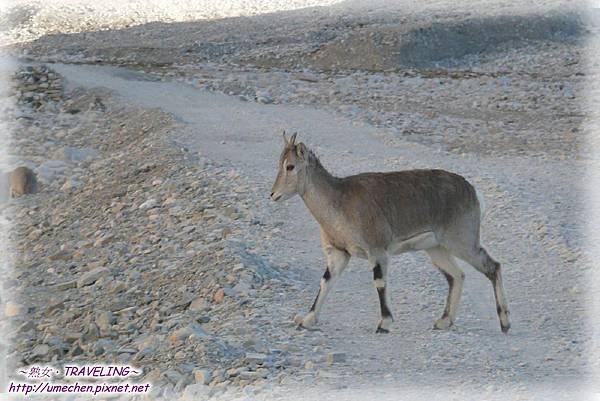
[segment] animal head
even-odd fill
[[[308,150],[303,143],[295,144],[297,133],[295,133],[288,139],[284,131],[283,135],[284,147],[279,160],[278,173],[271,192],[271,198],[275,201],[286,200],[303,191],[304,185],[306,178],[306,171],[308,163]]]

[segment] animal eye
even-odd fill
[[[287,171],[290,171],[294,169],[294,165],[287,165],[286,168]]]

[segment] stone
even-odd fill
[[[110,311],[103,311],[98,313],[95,319],[96,324],[100,330],[101,335],[106,335],[110,334],[112,330],[112,326],[116,321],[116,319]]]
[[[15,317],[23,314],[27,311],[26,310],[25,306],[21,305],[21,304],[10,301],[7,301],[5,305],[5,315],[8,317]]]
[[[126,290],[127,289],[127,285],[125,282],[121,281],[115,281],[117,282],[112,282],[109,286],[109,291],[113,293],[118,293]]]
[[[210,395],[210,387],[203,384],[197,383],[195,384],[191,384],[185,387],[182,396],[182,401],[196,401],[201,400],[208,399]]]
[[[18,167],[9,174],[9,192],[11,197],[18,197],[24,195],[31,194],[36,192],[38,187],[36,174],[32,170],[25,166]]]
[[[333,352],[328,354],[326,360],[328,365],[331,365],[335,363],[342,363],[346,361],[347,357],[346,353],[340,352]]]
[[[266,354],[258,353],[246,353],[245,358],[246,362],[251,363],[262,364],[266,361],[267,357],[267,355]]]
[[[86,272],[81,275],[77,281],[77,287],[80,288],[94,283],[101,277],[110,275],[110,270],[105,267],[99,267],[87,272]]]
[[[158,203],[156,199],[149,199],[141,204],[140,204],[139,208],[140,210],[144,210],[151,209],[158,206]]]
[[[239,377],[242,379],[250,380],[262,378],[266,378],[268,375],[268,370],[266,369],[260,369],[256,371],[244,371],[240,372]]]
[[[55,289],[60,290],[65,290],[78,287],[77,286],[77,281],[75,280],[72,280],[60,283],[59,283],[54,286]]]
[[[71,259],[73,254],[65,250],[62,250],[48,257],[49,262],[50,261],[66,261]]]
[[[196,297],[190,304],[188,308],[189,310],[194,311],[200,311],[204,310],[207,306],[207,304],[206,300],[202,297]]]
[[[206,369],[195,369],[194,368],[193,373],[196,383],[207,385],[212,381],[212,374],[210,370]]]
[[[195,335],[198,337],[204,337],[208,334],[203,330],[201,326],[193,322],[192,324],[176,330],[172,332],[169,338],[172,344],[175,344],[181,341],[187,340],[191,335]]]
[[[273,99],[271,95],[268,92],[264,91],[257,91],[256,94],[256,101],[259,103],[264,104],[268,104],[273,103]]]
[[[43,231],[39,229],[35,229],[31,231],[30,232],[27,237],[30,241],[38,241],[43,233]]]
[[[95,247],[101,247],[106,245],[113,241],[115,237],[113,234],[105,234],[97,238],[93,245]]]
[[[60,190],[66,192],[75,189],[80,188],[83,184],[82,182],[76,179],[72,178],[67,178],[61,187]]]
[[[40,345],[35,346],[32,351],[32,354],[36,356],[43,356],[47,355],[50,351],[50,347],[48,345],[44,344],[40,344]]]
[[[225,290],[222,288],[221,288],[215,292],[213,296],[213,300],[217,303],[219,303],[223,302],[225,295]]]

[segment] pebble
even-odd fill
[[[172,344],[182,341],[184,341],[190,337],[190,336],[194,335],[198,337],[205,337],[207,334],[200,325],[193,323],[192,324],[176,330],[169,337]]]
[[[332,365],[335,363],[342,363],[346,361],[347,357],[346,353],[340,352],[333,352],[327,354],[326,361],[328,365]]]
[[[32,354],[38,356],[43,356],[47,355],[50,351],[50,347],[48,345],[44,344],[40,344],[40,345],[35,346],[32,351]]]
[[[5,316],[10,317],[14,317],[22,315],[26,312],[26,307],[18,303],[11,301],[7,301],[5,305]]]
[[[206,369],[194,369],[193,373],[196,383],[207,385],[212,381],[212,374],[210,370]]]
[[[210,387],[203,384],[197,383],[195,384],[191,384],[186,386],[183,392],[182,397],[182,401],[195,401],[207,399],[210,395]]]
[[[104,276],[108,276],[110,274],[110,270],[105,267],[99,267],[87,272],[86,272],[81,275],[77,281],[77,287],[79,288],[90,285],[96,282],[100,278]]]
[[[213,300],[217,303],[219,303],[223,302],[225,295],[225,291],[222,287],[215,292],[213,296]]]

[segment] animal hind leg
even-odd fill
[[[327,258],[327,267],[323,276],[320,281],[320,286],[317,295],[309,312],[304,317],[298,316],[295,318],[295,322],[300,326],[306,328],[310,328],[316,324],[323,304],[328,293],[332,287],[335,281],[341,274],[346,267],[351,256],[345,251],[329,246],[324,248]]]
[[[453,256],[443,247],[437,246],[426,250],[434,265],[440,270],[447,280],[448,284],[448,294],[445,308],[441,318],[436,321],[434,325],[434,329],[446,329],[450,327],[454,324],[462,293],[464,278],[464,274],[457,264]]]
[[[461,258],[481,272],[490,280],[493,286],[496,303],[496,308],[499,319],[502,332],[506,333],[510,329],[509,314],[506,297],[503,285],[501,270],[501,265],[489,255],[485,248],[478,246],[474,251],[462,256]]]

